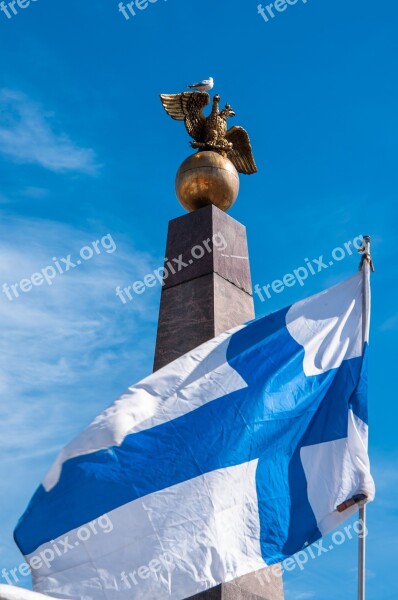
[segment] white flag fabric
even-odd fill
[[[32,569],[35,590],[57,597],[86,600],[180,600],[281,560],[311,544],[353,514],[355,506],[341,513],[336,508],[359,493],[372,500],[375,492],[367,452],[367,338],[369,315],[362,300],[369,297],[369,277],[358,274],[338,285],[280,311],[218,336],[128,389],[61,452],[16,527],[15,538]]]
[[[31,591],[17,586],[0,584],[0,600],[49,600],[48,596]]]

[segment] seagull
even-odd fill
[[[212,77],[209,77],[209,79],[206,79],[194,84],[186,86],[189,88],[198,91],[207,91],[212,89],[214,85],[214,81]]]

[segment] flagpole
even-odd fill
[[[358,541],[358,600],[365,600],[365,583],[366,561],[366,536],[363,534],[359,534]],[[361,528],[362,532],[366,532],[366,506],[365,502],[362,502],[359,507],[359,519],[361,524]]]
[[[370,302],[369,291],[369,283],[370,271],[375,271],[371,257],[370,248],[371,237],[367,235],[363,235],[363,244],[359,251],[362,255],[361,263],[359,267],[363,274],[363,287],[362,326],[362,340],[363,346],[368,341],[369,327]],[[358,533],[358,600],[365,600],[366,550],[366,537],[364,533],[366,530],[366,500],[362,500],[359,504],[359,518],[361,525],[362,535]]]

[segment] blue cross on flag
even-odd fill
[[[192,351],[130,388],[60,453],[16,527],[15,540],[32,568],[35,591],[64,598],[92,600],[179,600],[287,558],[335,528],[356,510],[354,506],[341,513],[336,508],[359,493],[372,500],[374,492],[367,451],[367,346],[369,323],[369,273],[366,269],[340,284],[278,312],[229,331]]]

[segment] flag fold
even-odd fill
[[[364,296],[369,298],[369,277],[360,273],[338,285],[280,311],[227,332],[206,343],[128,389],[60,453],[16,527],[15,538],[32,569],[35,590],[50,595],[83,600],[182,599],[284,559],[324,536],[355,512],[355,506],[341,513],[336,508],[358,493],[373,499],[374,491],[367,450],[367,343],[369,316]]]

